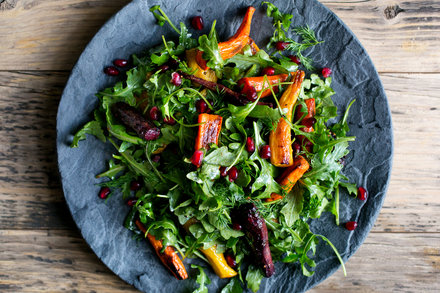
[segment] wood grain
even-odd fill
[[[0,55],[2,59],[0,70],[70,70],[87,43],[107,19],[129,1],[81,0],[9,0],[0,4]],[[440,2],[433,0],[397,1],[392,0],[372,1],[338,1],[326,0],[321,2],[338,15],[358,37],[369,53],[379,71],[384,72],[438,72],[440,68],[440,37]]]
[[[28,292],[43,291],[56,292],[65,290],[81,292],[136,292],[132,287],[126,284],[104,266],[91,251],[76,231],[28,231],[4,230],[0,233],[0,244],[2,248],[0,255],[0,291],[5,292]],[[322,284],[310,291],[316,293],[325,292],[436,292],[440,285],[440,253],[438,245],[440,238],[439,234],[428,235],[421,233],[405,234],[394,234],[372,233],[365,243],[347,264],[348,277],[344,277],[340,270]],[[412,268],[401,271],[395,268]]]
[[[59,181],[56,161],[55,140],[56,111],[61,92],[67,77],[67,72],[18,72],[0,72],[0,111],[5,114],[0,116],[0,136],[4,138],[0,143],[0,175],[0,204],[0,228],[36,229],[65,228],[72,227],[70,217],[65,205]],[[440,146],[440,133],[435,128],[424,125],[440,125],[439,104],[440,74],[382,74],[381,77],[387,92],[393,116],[395,146],[394,167],[391,182],[384,206],[374,229],[378,232],[390,231],[395,232],[440,232],[440,215],[437,211],[440,207],[440,197],[436,195],[440,187],[440,163],[437,153]]]

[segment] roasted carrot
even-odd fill
[[[288,74],[281,74],[277,75],[269,76],[246,77],[239,80],[238,83],[239,86],[244,85],[243,89],[244,88],[249,87],[254,87],[257,92],[258,92],[266,88],[261,95],[261,98],[263,98],[270,95],[271,94],[271,90],[269,87],[285,81],[288,77]]]
[[[186,51],[186,58],[188,66],[191,70],[196,71],[192,74],[195,76],[202,79],[213,82],[217,82],[217,77],[214,71],[210,69],[205,70],[200,67],[198,63],[196,58],[197,54],[197,50],[195,49],[191,49]]]
[[[254,7],[250,6],[247,10],[243,20],[240,26],[235,34],[231,38],[224,42],[218,43],[219,52],[223,60],[229,59],[241,51],[249,42],[250,37],[249,37],[252,19],[255,9]],[[198,50],[197,54],[196,59],[199,65],[202,69],[206,70],[210,67],[207,67],[206,60],[203,59],[203,52]]]
[[[201,252],[205,255],[214,271],[220,278],[231,278],[237,275],[237,272],[229,266],[225,258],[223,253],[217,253],[216,250],[216,245],[213,246],[207,249],[200,249]]]
[[[296,102],[301,89],[301,85],[305,75],[304,71],[298,71],[292,75],[291,83],[284,92],[279,102],[282,109],[287,109],[286,117],[280,119],[275,130],[271,131],[269,138],[269,143],[271,150],[271,163],[278,167],[287,167],[293,164],[293,155],[291,135],[291,130],[289,124],[284,120],[286,119],[290,122],[292,118],[292,114],[293,108]]]
[[[216,245],[212,246],[212,247],[205,249],[200,248],[199,250],[205,255],[208,261],[216,274],[221,278],[230,278],[236,276],[237,272],[229,266],[225,258],[223,253],[216,253]],[[188,220],[183,226],[186,231],[189,232],[189,227],[198,222],[200,222],[194,217]]]
[[[169,246],[166,247],[162,253],[163,247],[162,240],[158,240],[151,234],[147,232],[145,226],[138,220],[136,220],[136,224],[139,229],[144,233],[150,242],[159,258],[166,268],[179,280],[183,280],[188,278],[188,275],[182,261],[177,254],[177,253],[173,247]]]
[[[291,191],[293,187],[296,183],[303,175],[309,168],[309,164],[305,158],[299,155],[294,160],[293,165],[286,169],[282,174],[277,180],[277,181],[281,186],[284,192],[287,193]],[[270,202],[276,200],[284,198],[282,195],[276,193],[272,193],[270,198],[266,198],[266,202]]]
[[[218,115],[207,114],[199,114],[198,119],[198,123],[200,124],[198,129],[198,133],[196,138],[195,149],[196,151],[204,148],[208,148],[209,144],[213,143],[217,144],[219,136],[221,129],[222,121],[222,117]]]

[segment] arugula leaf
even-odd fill
[[[224,66],[224,61],[221,56],[218,46],[218,43],[216,35],[215,28],[216,21],[214,21],[210,32],[208,36],[207,35],[203,35],[199,37],[199,45],[198,50],[203,51],[203,57],[207,62],[207,66],[215,70],[219,70]]]
[[[281,118],[282,117],[279,110],[278,109],[274,109],[268,106],[264,105],[256,105],[252,111],[250,112],[248,116],[252,118],[257,118],[267,126],[269,130],[273,130],[276,129],[277,125]]]
[[[284,206],[280,211],[280,213],[284,215],[284,219],[286,223],[287,226],[290,227],[299,219],[303,206],[303,193],[304,191],[302,189],[298,188],[298,185],[295,185],[293,191],[286,196],[287,200],[287,202]]]
[[[253,265],[251,265],[248,267],[248,271],[246,275],[246,279],[247,285],[250,290],[255,293],[256,292],[259,290],[261,282],[264,276],[263,275],[260,269]]]
[[[97,175],[96,178],[108,177],[109,178],[112,180],[114,180],[115,179],[117,174],[118,174],[126,169],[126,166],[122,164],[116,164],[113,160],[109,160],[109,166],[108,170]]]
[[[239,278],[232,278],[226,286],[222,289],[220,293],[242,293],[243,291],[243,290],[238,279]]]
[[[226,64],[235,64],[235,68],[237,68],[243,72],[250,69],[252,66],[256,66],[255,71],[260,71],[266,67],[273,67],[276,74],[283,73],[288,73],[294,71],[296,71],[298,67],[296,63],[290,62],[285,62],[282,66],[274,61],[270,57],[264,50],[260,50],[254,55],[249,56],[241,54],[235,54],[232,58],[228,59]]]
[[[205,286],[208,285],[212,282],[210,280],[204,271],[202,267],[194,264],[191,264],[191,267],[195,269],[195,268],[199,269],[199,273],[197,277],[196,282],[200,285],[197,289],[192,292],[194,293],[208,293],[208,288]]]
[[[77,148],[78,146],[78,141],[86,139],[86,134],[90,134],[93,135],[103,142],[106,142],[106,138],[102,129],[101,126],[100,122],[94,120],[85,124],[75,135],[71,144],[72,149],[73,148]]]

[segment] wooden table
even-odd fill
[[[135,292],[134,288],[122,281],[101,263],[82,238],[74,223],[66,206],[59,181],[55,151],[55,122],[59,99],[72,67],[87,43],[105,21],[129,1],[123,0],[0,0],[0,264],[0,292],[59,291],[82,292]],[[393,169],[390,185],[383,209],[375,226],[363,245],[347,264],[348,276],[344,277],[340,270],[311,292],[440,292],[440,34],[440,2],[436,0],[331,1],[323,0],[324,4],[337,14],[356,34],[371,56],[379,72],[387,93],[392,114],[395,144]]]

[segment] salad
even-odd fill
[[[231,278],[222,292],[242,292],[242,285],[256,293],[263,278],[276,274],[274,262],[298,263],[304,275],[311,276],[316,265],[313,259],[319,240],[331,246],[345,270],[341,257],[331,242],[323,235],[312,233],[309,222],[327,212],[334,214],[335,225],[339,225],[339,189],[344,188],[352,195],[359,191],[342,173],[349,145],[355,138],[348,135],[347,120],[349,109],[354,101],[348,101],[345,112],[337,123],[338,111],[331,98],[335,93],[331,86],[331,70],[325,67],[318,76],[312,59],[303,55],[308,48],[322,44],[308,26],[290,28],[293,15],[282,13],[271,3],[263,1],[268,17],[273,18],[274,32],[264,51],[250,37],[254,7],[248,7],[241,24],[234,35],[224,42],[219,41],[213,22],[208,34],[193,38],[185,24],[181,22],[179,30],[158,5],[150,9],[160,25],[169,24],[179,37],[174,41],[163,38],[163,44],[151,49],[142,57],[132,56],[133,67],[125,71],[126,80],[98,93],[99,105],[94,112],[94,119],[86,124],[75,134],[71,146],[76,148],[88,133],[116,148],[107,170],[96,176],[103,179],[99,196],[104,200],[116,192],[132,208],[123,225],[140,238],[147,238],[163,265],[179,280],[188,279],[185,258],[200,258],[211,266],[190,265],[198,271],[196,292],[207,292],[210,281],[205,272],[210,267],[220,278]],[[124,59],[118,59],[103,71],[110,76],[118,75],[130,63]],[[193,29],[203,30],[203,19],[198,15],[192,19]],[[356,228],[355,222],[345,225],[350,231]]]

